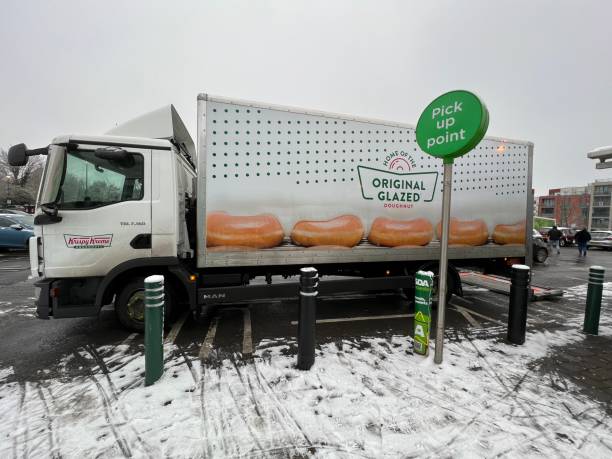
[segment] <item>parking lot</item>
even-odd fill
[[[69,456],[82,455],[121,456],[182,455],[282,457],[314,453],[371,457],[400,453],[459,456],[531,453],[571,456],[612,451],[609,419],[612,396],[612,324],[608,302],[612,287],[606,284],[600,337],[586,337],[580,332],[585,298],[588,266],[595,263],[612,269],[610,254],[592,249],[586,261],[577,259],[576,248],[564,248],[561,255],[534,269],[533,284],[565,289],[564,298],[530,304],[527,342],[523,347],[505,344],[508,296],[464,285],[464,298],[453,298],[447,314],[445,364],[440,367],[412,353],[413,307],[398,294],[346,295],[319,299],[317,317],[317,362],[309,373],[295,370],[297,301],[263,302],[224,308],[200,324],[184,313],[167,333],[165,340],[166,374],[154,387],[144,388],[143,337],[121,329],[111,308],[103,310],[99,318],[42,321],[36,318],[27,260],[23,254],[3,254],[0,258],[0,409],[9,415],[0,420],[0,456]],[[495,441],[504,432],[504,441]]]

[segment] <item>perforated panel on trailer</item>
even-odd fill
[[[212,97],[199,101],[199,186],[198,197],[205,200],[207,212],[222,211],[235,215],[273,214],[279,219],[287,236],[298,220],[325,220],[345,214],[354,214],[361,218],[367,233],[373,219],[382,216],[397,219],[427,218],[434,226],[439,222],[443,168],[442,162],[422,152],[416,142],[414,128],[410,125],[301,110]],[[496,224],[512,224],[525,220],[530,187],[530,144],[525,142],[486,138],[470,153],[455,161],[453,184],[452,215],[463,220],[484,219],[491,233]],[[244,264],[286,263],[287,249],[294,249],[301,262],[321,262],[326,256],[331,262],[338,261],[338,254],[304,254],[304,250],[286,245],[280,248],[240,254],[198,253],[199,266],[221,266]],[[503,256],[523,256],[526,248],[519,246],[511,250],[505,247]],[[286,255],[264,256],[260,252],[283,251]],[[392,253],[375,257],[386,259],[400,256]],[[205,237],[205,226],[201,223],[200,237]],[[401,250],[376,248],[385,252]],[[353,250],[365,247],[365,242]]]

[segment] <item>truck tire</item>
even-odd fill
[[[447,274],[447,284],[446,303],[447,307],[455,291],[456,287],[454,277],[450,271]],[[432,292],[432,308],[437,308],[438,304],[438,290],[439,278],[439,274],[436,270],[434,280],[434,286]]]
[[[144,333],[144,277],[138,277],[131,280],[117,293],[115,303],[115,312],[120,323],[126,328],[140,333]],[[165,302],[164,323],[168,323],[175,305],[176,297],[173,289],[169,283],[164,284]]]
[[[536,250],[535,256],[535,260],[539,263],[543,263],[547,260],[548,256],[548,252],[546,248],[541,247]]]

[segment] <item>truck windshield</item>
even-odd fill
[[[99,207],[125,201],[142,199],[144,190],[143,184],[144,172],[143,157],[139,154],[130,154],[129,161],[118,162],[97,157],[93,151],[86,151],[76,150],[67,152],[65,148],[59,147],[55,148],[51,146],[40,199],[40,203],[56,203],[59,209],[72,210]]]

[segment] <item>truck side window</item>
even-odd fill
[[[93,152],[69,151],[66,156],[65,172],[59,192],[57,203],[59,209],[72,210],[100,207],[126,201],[143,199],[144,191],[144,166],[142,154],[130,154],[129,161],[114,161],[96,157]]]

